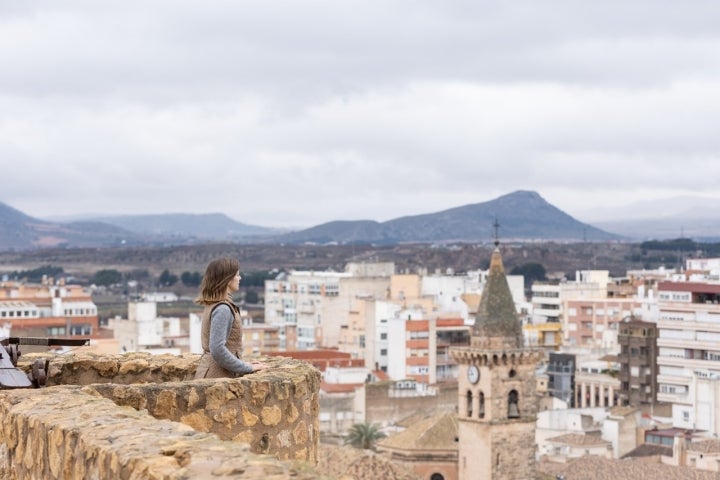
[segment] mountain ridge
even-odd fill
[[[299,231],[282,235],[278,238],[287,243],[309,242],[320,243],[339,242],[343,243],[356,242],[385,243],[420,242],[488,241],[494,238],[493,224],[498,220],[500,237],[508,239],[537,240],[573,240],[577,241],[620,240],[622,236],[607,232],[585,223],[580,222],[543,199],[536,191],[519,190],[488,201],[456,207],[437,212],[396,218],[383,222],[367,220],[349,221],[333,221]]]
[[[169,214],[96,216],[73,222],[61,223],[36,219],[0,202],[0,249],[28,249],[48,247],[68,247],[135,245],[179,245],[213,241],[229,241],[249,243],[374,243],[381,244],[414,243],[485,242],[492,240],[497,232],[502,239],[521,240],[602,241],[623,240],[622,236],[605,231],[577,220],[546,201],[535,191],[518,190],[489,201],[465,205],[431,213],[405,216],[382,222],[371,220],[336,220],[300,230],[290,232],[238,222],[221,213],[199,214]],[[493,223],[499,222],[499,232],[493,231]]]

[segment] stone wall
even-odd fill
[[[48,371],[48,388],[0,391],[0,414],[4,421],[0,434],[0,478],[159,478],[322,478],[312,467],[317,461],[319,372],[308,364],[281,357],[264,359],[273,368],[235,379],[191,380],[198,356],[156,356],[135,353],[116,356],[97,356],[90,354],[52,357]],[[34,358],[26,358],[24,364],[25,369]],[[283,463],[274,458],[296,462]]]

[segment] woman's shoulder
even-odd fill
[[[238,313],[238,308],[234,304],[229,301],[221,301],[207,307],[210,311],[211,315],[216,311],[228,311],[232,314]]]

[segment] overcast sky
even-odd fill
[[[683,195],[720,197],[720,1],[671,0],[382,1],[225,0],[198,1],[0,0],[0,201],[40,219],[85,214],[222,213],[244,223],[268,226],[309,226],[332,220],[372,219],[380,221],[487,201],[516,190],[532,190],[579,219],[597,205],[623,206],[635,201]]]

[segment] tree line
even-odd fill
[[[57,279],[62,277],[69,283],[85,285],[92,285],[108,287],[134,281],[146,284],[154,284],[159,287],[171,287],[179,283],[187,287],[199,287],[203,277],[202,273],[195,271],[184,271],[178,274],[167,269],[163,270],[154,283],[150,273],[146,270],[135,270],[123,273],[116,269],[103,269],[96,271],[90,278],[82,279],[67,275],[62,267],[46,265],[33,269],[11,272],[4,275],[9,279],[34,283],[39,283],[46,279]],[[242,287],[264,287],[265,280],[272,279],[277,275],[277,271],[270,272],[242,272]]]

